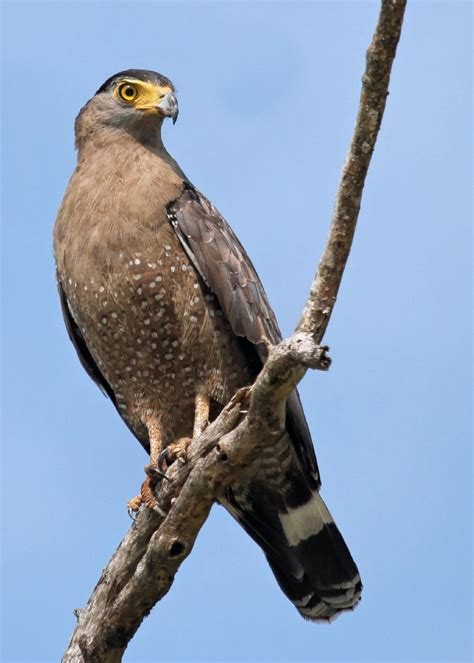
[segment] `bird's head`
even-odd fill
[[[178,116],[178,104],[173,84],[168,78],[154,71],[135,69],[130,69],[118,73],[112,76],[105,81],[82,110],[76,121],[76,134],[90,134],[90,129],[105,125],[132,132],[142,129],[150,129],[161,126],[163,119],[169,117],[175,123]]]

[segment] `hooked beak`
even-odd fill
[[[167,92],[159,104],[157,104],[157,108],[161,114],[165,117],[171,117],[174,125],[176,121],[179,113],[178,103],[176,97],[173,92]]]

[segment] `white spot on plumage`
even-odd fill
[[[332,605],[340,607],[349,607],[353,603],[356,592],[356,588],[354,584],[353,586],[348,589],[344,592],[338,595],[325,596],[323,591],[323,597],[326,602]]]
[[[303,615],[314,618],[321,616],[326,612],[327,606],[322,601],[316,605],[310,608],[302,608],[300,611]]]
[[[359,574],[356,574],[353,579],[350,580],[339,584],[335,584],[331,586],[332,588],[341,589],[345,589],[350,588],[359,583],[361,579]]]
[[[307,605],[313,596],[313,593],[311,593],[307,595],[298,600],[292,600],[293,604],[297,607],[303,607]]]

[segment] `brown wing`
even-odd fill
[[[109,397],[117,411],[127,426],[140,442],[147,452],[149,452],[149,442],[147,438],[142,438],[132,429],[128,423],[122,416],[121,411],[118,407],[114,392],[112,388],[103,375],[88,348],[85,340],[79,327],[75,321],[68,303],[66,294],[58,277],[57,278],[57,283],[63,317],[69,337],[76,351],[81,364],[89,376],[96,384],[105,395]]]
[[[216,297],[234,333],[245,338],[253,344],[263,365],[268,355],[267,344],[277,344],[282,338],[280,330],[262,284],[248,255],[232,229],[215,207],[188,182],[184,182],[182,195],[167,206],[168,217],[192,263],[206,284]],[[316,487],[320,485],[319,473],[311,437],[297,390],[288,401],[287,428],[293,442]]]
[[[256,346],[263,362],[266,358],[267,353],[264,342],[277,343],[281,340],[281,333],[259,278],[248,255],[231,228],[215,207],[189,184],[185,182],[185,189],[181,196],[167,208],[170,219],[185,250],[203,279],[216,296],[235,334],[246,338]]]

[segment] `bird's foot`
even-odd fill
[[[164,515],[158,505],[154,492],[156,485],[161,478],[166,478],[164,474],[154,465],[150,464],[145,467],[144,470],[147,475],[147,477],[141,486],[140,494],[128,502],[128,512],[131,518],[135,520],[142,504],[156,511],[162,515]]]
[[[138,513],[143,502],[141,494],[128,501],[127,505],[128,513],[131,519],[135,521],[138,517]]]
[[[158,466],[159,470],[163,471],[171,466],[176,460],[180,460],[181,462],[185,463],[187,459],[187,449],[192,441],[191,438],[183,437],[178,439],[175,443],[168,445],[161,453],[158,458]]]

